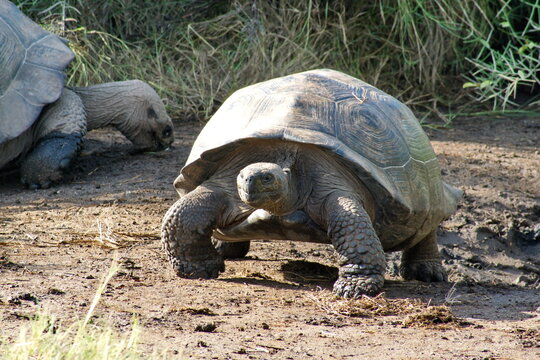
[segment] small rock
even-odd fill
[[[515,284],[522,287],[524,287],[529,286],[535,284],[538,280],[538,278],[535,278],[531,276],[523,275],[521,275],[516,279]]]
[[[195,331],[200,332],[212,332],[216,330],[217,326],[215,323],[207,323],[205,324],[200,324],[195,327]]]
[[[441,255],[446,259],[450,259],[454,260],[455,259],[461,259],[461,257],[457,255],[449,249],[445,247],[442,247],[440,251]]]
[[[489,238],[496,236],[497,234],[487,226],[477,226],[474,230],[476,233],[477,240],[482,241],[483,241]]]
[[[459,229],[468,224],[468,220],[466,217],[460,216],[458,216],[444,222],[444,224],[445,228],[454,229]]]
[[[37,305],[39,303],[39,299],[34,295],[30,293],[26,293],[24,294],[19,296],[18,298],[21,300],[32,302]]]
[[[507,241],[509,245],[514,246],[521,247],[533,245],[540,240],[540,224],[535,225],[533,229],[526,227],[522,229],[518,223],[514,220],[509,224],[507,232]]]
[[[540,242],[540,224],[538,224],[534,226],[533,231],[533,237],[534,241]]]
[[[9,300],[9,304],[16,305],[22,305],[22,303],[20,299],[15,297],[16,298],[12,298]]]
[[[50,288],[52,289],[49,289],[48,294],[55,295],[64,295],[65,293],[65,291],[54,288]]]
[[[474,263],[483,263],[483,262],[479,256],[475,254],[468,254],[463,258],[469,262]]]

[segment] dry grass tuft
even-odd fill
[[[103,212],[95,221],[95,226],[90,230],[82,232],[76,231],[67,232],[72,238],[65,238],[58,244],[85,244],[93,246],[98,246],[107,249],[118,249],[136,245],[142,241],[155,240],[159,240],[160,236],[156,233],[141,233],[120,231],[117,229],[118,225],[113,220],[114,216],[110,216],[115,209],[104,209]]]
[[[331,315],[337,315],[341,316],[370,318],[382,316],[406,316],[402,323],[403,327],[431,328],[444,329],[470,325],[471,324],[455,316],[449,307],[445,306],[432,306],[419,299],[392,299],[386,298],[384,293],[371,297],[364,295],[357,299],[344,299],[325,291],[321,291],[316,295],[312,295],[307,297],[313,302],[322,310]]]
[[[404,319],[403,324],[404,327],[429,328],[453,328],[470,324],[456,317],[447,306],[429,306],[419,313],[409,315]]]
[[[400,315],[416,313],[426,306],[420,299],[388,299],[382,293],[374,297],[370,297],[365,295],[357,299],[346,299],[340,298],[333,294],[325,292],[319,292],[317,296],[313,295],[309,297],[318,307],[327,313],[333,315],[340,315],[352,317],[372,317],[381,316]]]
[[[207,307],[203,308],[184,307],[177,309],[170,309],[167,314],[179,313],[191,315],[198,315],[211,316],[215,316],[219,315]]]

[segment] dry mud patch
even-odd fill
[[[165,349],[172,358],[200,359],[540,359],[540,119],[471,120],[455,124],[453,129],[428,132],[442,165],[445,180],[466,192],[456,214],[442,224],[439,234],[441,250],[451,281],[440,285],[401,281],[395,274],[398,255],[390,255],[385,293],[377,297],[348,300],[334,298],[330,290],[337,273],[333,251],[327,245],[256,241],[246,259],[226,261],[227,270],[219,279],[204,281],[180,279],[173,274],[159,245],[160,219],[177,197],[171,184],[185,160],[201,126],[191,124],[177,125],[175,148],[167,152],[130,155],[127,142],[118,134],[103,131],[91,132],[83,153],[69,177],[72,181],[47,190],[31,191],[21,188],[14,173],[0,175],[0,330],[2,338],[12,340],[34,312],[48,310],[66,324],[85,315],[99,282],[116,256],[122,267],[109,284],[98,309],[97,317],[111,322],[120,331],[128,330],[135,315],[143,326],[142,344],[145,351]]]

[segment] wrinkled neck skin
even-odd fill
[[[291,170],[288,177],[288,189],[279,200],[265,207],[264,210],[268,211],[271,214],[280,216],[287,215],[293,212],[302,206],[303,192],[304,194],[303,188],[298,181],[296,171]]]
[[[125,136],[132,141],[141,130],[140,119],[146,118],[144,114],[138,112],[144,111],[145,107],[141,105],[147,102],[144,92],[137,86],[133,86],[139,82],[130,81],[107,83],[85,87],[79,87],[71,89],[81,97],[87,116],[87,129],[90,130],[110,126],[117,128]]]

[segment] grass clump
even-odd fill
[[[164,97],[172,116],[182,120],[206,120],[233,91],[253,83],[296,72],[325,67],[342,71],[371,83],[410,105],[443,115],[472,99],[475,107],[481,103],[498,112],[510,109],[539,108],[540,32],[540,0],[378,0],[369,2],[346,0],[293,0],[271,1],[249,0],[162,1],[144,0],[18,0],[21,9],[42,24],[54,27],[70,40],[77,57],[70,70],[70,84],[76,85],[131,78],[147,80]]]
[[[17,339],[12,342],[0,342],[0,359],[15,360],[40,359],[44,360],[61,359],[69,360],[104,359],[112,360],[157,359],[164,359],[165,355],[161,356],[144,354],[138,347],[140,331],[136,318],[132,323],[131,331],[121,334],[110,325],[106,323],[95,322],[94,313],[99,301],[109,282],[119,269],[118,262],[113,260],[113,264],[101,283],[88,310],[84,319],[75,322],[69,326],[65,326],[57,321],[54,315],[46,313],[40,313],[30,318],[30,324],[21,328]]]
[[[465,77],[470,81],[463,84],[464,88],[473,87],[479,101],[490,101],[493,105],[493,109],[504,108],[510,106],[527,105],[533,103],[534,107],[540,108],[538,97],[526,96],[534,93],[538,94],[540,85],[540,1],[536,0],[501,0],[496,2],[498,6],[491,8],[489,28],[484,31],[485,37],[477,40],[483,45],[479,48],[478,55],[466,58],[474,67]]]
[[[31,320],[31,324],[21,330],[19,336],[13,343],[4,345],[0,349],[2,359],[11,360],[44,359],[148,359],[139,350],[137,346],[140,331],[136,322],[134,322],[131,331],[126,335],[119,335],[111,326],[77,323],[66,328],[59,324],[54,317],[48,314],[38,314]]]

